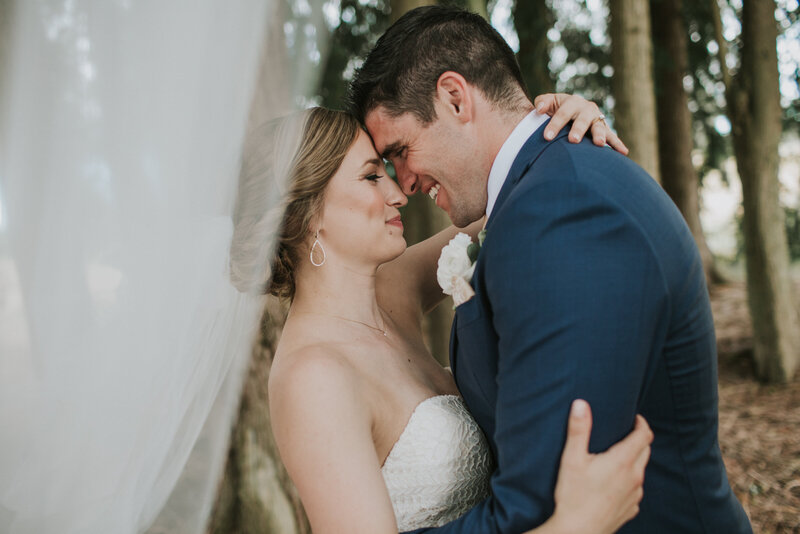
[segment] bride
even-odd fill
[[[400,210],[408,200],[388,174],[370,139],[353,117],[342,112],[316,108],[285,120],[272,130],[273,141],[286,145],[286,126],[292,122],[302,130],[295,150],[274,150],[290,162],[278,242],[269,273],[252,273],[265,251],[257,245],[278,212],[260,213],[260,201],[273,179],[263,169],[275,162],[244,162],[231,255],[232,278],[240,289],[258,289],[292,301],[268,381],[273,428],[282,459],[297,487],[314,532],[390,533],[440,525],[458,517],[488,496],[493,459],[484,436],[461,399],[451,374],[430,355],[423,341],[421,318],[444,298],[435,278],[440,250],[458,231],[452,227],[407,249]],[[556,513],[534,532],[613,532],[637,513],[652,434],[641,416],[630,436],[601,455],[587,454],[591,420],[588,404],[577,399],[573,406],[555,494]],[[587,104],[577,123],[597,114],[593,104]],[[463,229],[475,239],[481,223]]]

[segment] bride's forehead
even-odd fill
[[[360,129],[348,152],[345,159],[360,159],[361,161],[355,163],[362,163],[367,160],[377,158],[378,156],[372,140],[368,134]]]

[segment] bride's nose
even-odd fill
[[[405,206],[408,202],[408,198],[396,183],[392,180],[388,180],[389,186],[386,196],[386,203],[391,206],[396,207],[400,207]]]

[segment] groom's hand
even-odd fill
[[[534,105],[538,113],[550,115],[552,117],[544,132],[545,139],[552,140],[556,135],[568,122],[573,121],[569,136],[570,142],[578,143],[590,129],[592,138],[595,145],[600,146],[607,144],[624,155],[628,155],[628,149],[615,133],[609,128],[602,113],[596,104],[579,96],[560,93],[556,94],[549,93],[535,97]]]
[[[573,402],[569,418],[566,443],[562,455],[555,495],[556,510],[552,519],[560,532],[584,532],[613,533],[638,513],[643,493],[644,471],[649,458],[653,434],[643,417],[637,416],[635,428],[626,438],[603,453],[593,454],[588,452],[592,423],[591,411],[588,403],[580,399]]]

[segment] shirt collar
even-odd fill
[[[547,115],[532,111],[519,122],[501,147],[491,167],[487,185],[487,193],[486,220],[489,217],[507,176],[520,150],[533,133],[548,119]]]

